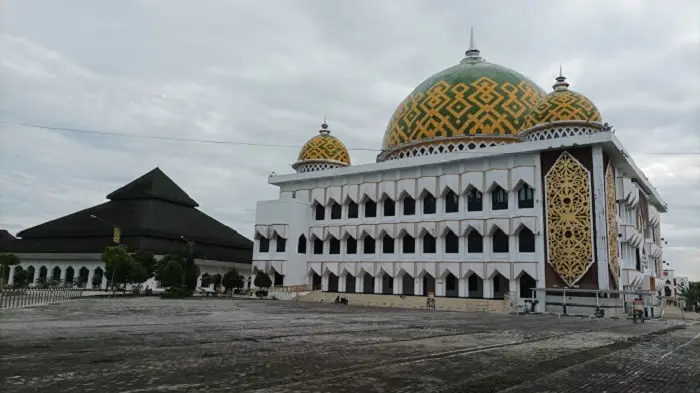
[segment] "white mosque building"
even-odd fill
[[[662,274],[659,213],[667,212],[667,205],[641,170],[637,167],[595,105],[583,95],[571,89],[561,72],[549,93],[518,72],[486,61],[473,44],[460,62],[426,79],[400,104],[390,118],[376,163],[352,166],[347,149],[324,122],[319,133],[306,143],[292,167],[297,173],[269,176],[269,183],[280,187],[279,198],[257,203],[253,258],[253,268],[271,274],[277,286],[307,285],[321,291],[501,299],[506,295],[530,298],[534,289],[607,291],[624,290],[660,291],[663,287]]]

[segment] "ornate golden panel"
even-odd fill
[[[615,284],[619,283],[620,266],[619,261],[618,241],[616,201],[615,188],[615,173],[611,162],[609,160],[605,173],[606,195],[607,232],[609,268],[614,280]]]
[[[517,79],[513,77],[493,79],[487,76],[483,76],[469,83],[462,82],[452,83],[440,79],[428,89],[412,93],[397,108],[387,128],[383,143],[383,149],[388,149],[405,143],[439,137],[516,135],[523,123],[525,117],[543,96],[542,92],[529,81]]]
[[[597,108],[589,99],[582,95],[573,91],[568,90],[552,92],[538,104],[534,110],[527,116],[521,131],[526,130],[534,126],[556,121],[576,121],[601,122],[601,116]]]
[[[590,172],[568,152],[563,152],[549,171],[545,177],[546,212],[548,244],[548,262],[561,277],[567,285],[571,286],[581,279],[593,262],[592,215],[592,198]]]
[[[300,152],[298,159],[299,161],[312,160],[331,160],[345,163],[349,165],[350,161],[348,151],[344,144],[336,137],[325,134],[321,134],[314,137],[305,144]]]

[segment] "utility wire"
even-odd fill
[[[175,141],[182,142],[215,144],[249,146],[272,147],[295,148],[303,147],[299,145],[290,145],[231,141],[213,140],[190,138],[185,138],[162,136],[103,131],[47,126],[35,124],[23,123],[0,120],[0,123],[45,130],[56,132],[68,132],[97,135],[112,136],[147,139]],[[668,152],[635,152],[630,154],[637,155],[700,155],[700,151],[672,151]],[[369,151],[380,152],[382,149],[358,148],[348,148],[348,150],[361,151]],[[467,151],[472,152],[477,153],[474,151]]]

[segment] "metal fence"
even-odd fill
[[[82,297],[83,295],[83,289],[77,288],[58,288],[36,289],[7,289],[0,291],[0,309],[6,309],[27,307],[55,303],[66,301]]]

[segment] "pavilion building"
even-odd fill
[[[554,292],[558,289],[599,291],[636,290],[660,291],[663,285],[660,240],[660,213],[667,212],[667,205],[627,152],[592,100],[572,89],[560,71],[549,94],[521,73],[486,61],[472,42],[462,61],[426,79],[401,102],[389,120],[376,163],[352,166],[348,150],[326,125],[302,149],[293,168],[297,173],[270,176],[268,182],[279,187],[279,199],[257,202],[253,267],[275,276],[275,282],[285,285],[307,285],[321,291],[500,299],[507,295],[517,298],[531,298],[534,288]],[[554,294],[546,300],[553,305],[562,296]]]
[[[156,168],[106,196],[107,202],[18,232],[17,238],[5,235],[0,245],[0,252],[12,252],[20,258],[21,264],[11,268],[8,283],[12,284],[17,274],[25,274],[31,285],[36,285],[43,280],[58,280],[61,285],[78,286],[89,289],[106,288],[108,281],[101,255],[105,248],[116,243],[126,246],[128,251],[145,250],[154,253],[157,259],[171,252],[183,250],[188,241],[194,243],[193,251],[196,265],[200,268],[200,281],[203,275],[222,275],[234,266],[246,279],[248,287],[252,284],[251,269],[253,241],[197,209],[199,205],[161,170]],[[159,290],[159,284],[152,279],[144,284]]]

